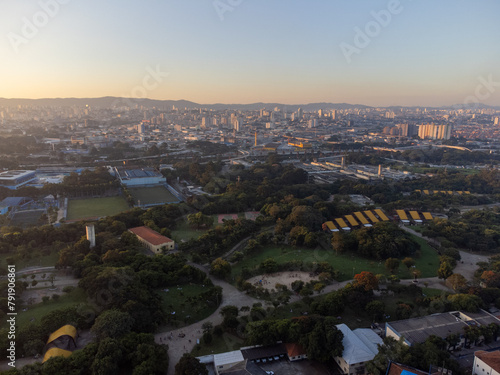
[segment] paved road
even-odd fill
[[[207,273],[212,281],[214,285],[222,287],[223,296],[222,301],[218,309],[211,315],[205,319],[189,326],[169,331],[165,331],[155,334],[155,341],[160,344],[166,342],[169,346],[169,354],[170,360],[167,374],[174,374],[175,366],[184,353],[188,353],[192,351],[197,339],[202,337],[202,325],[206,322],[211,322],[214,326],[222,323],[222,317],[219,313],[223,307],[229,305],[233,305],[238,307],[247,306],[251,307],[254,303],[263,302],[241,292],[236,288],[227,282],[217,279],[209,275],[208,270],[204,267],[193,263],[189,264]],[[184,338],[178,337],[179,333],[185,334]],[[169,335],[173,338],[168,339]]]
[[[460,251],[461,259],[457,264],[457,265],[453,271],[454,273],[458,273],[464,276],[468,280],[473,280],[474,276],[474,273],[477,269],[477,263],[482,262],[489,262],[489,256],[480,255],[476,254],[472,254],[464,251]]]
[[[16,271],[16,275],[30,274],[43,272],[50,271],[54,271],[55,269],[55,267],[54,266],[44,267],[38,267],[34,266],[36,267],[30,267],[23,269],[19,271]]]

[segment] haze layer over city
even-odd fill
[[[498,1],[402,0],[375,1],[223,0],[162,1],[28,0],[0,3],[0,207],[0,282],[2,319],[0,323],[0,372],[7,374],[341,374],[500,375],[500,171],[500,67]]]

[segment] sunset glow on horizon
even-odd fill
[[[262,0],[242,1],[167,1],[159,2],[75,0],[28,0],[21,3],[10,1],[0,4],[2,67],[0,71],[0,98],[95,97],[116,96],[195,101],[202,104],[272,102],[291,104],[319,102],[342,102],[375,106],[404,105],[440,106],[461,103],[478,92],[482,103],[500,106],[500,50],[496,47],[500,34],[500,2],[493,0],[476,2],[443,0],[439,2],[400,0],[360,2],[283,0],[271,2]],[[480,88],[488,80],[490,86]]]

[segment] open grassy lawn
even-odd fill
[[[433,277],[437,276],[437,270],[439,267],[439,256],[435,250],[423,239],[412,235],[412,238],[419,243],[421,256],[419,257],[414,257],[416,263],[415,265],[416,269],[422,273],[421,277]],[[400,267],[406,269],[402,264]]]
[[[144,205],[153,204],[157,204],[172,203],[177,202],[180,200],[172,194],[168,189],[162,186],[158,186],[154,187],[130,188],[129,191],[133,197],[136,204]]]
[[[207,230],[212,228],[204,229],[195,229],[188,225],[187,220],[184,218],[176,222],[176,229],[171,231],[173,238],[177,243],[187,241],[191,239],[195,239],[204,234]],[[215,224],[215,219],[214,222]]]
[[[352,279],[353,272],[358,273],[364,270],[382,274],[385,270],[384,266],[375,261],[367,260],[349,255],[343,254],[336,255],[332,250],[315,250],[304,248],[296,248],[284,245],[280,246],[269,245],[260,251],[260,252],[244,259],[233,266],[232,273],[235,277],[240,274],[243,267],[247,267],[251,269],[255,268],[265,259],[271,258],[280,263],[292,260],[300,260],[306,262],[329,262],[335,269],[340,271],[342,275],[340,281]]]
[[[177,287],[168,288],[168,292],[161,290],[159,292],[161,296],[164,310],[168,314],[167,319],[167,326],[177,328],[189,325],[200,320],[204,319],[212,314],[216,310],[218,306],[205,304],[201,305],[197,304],[193,305],[188,302],[188,298],[196,296],[206,291],[208,287],[196,284],[185,284]]]
[[[423,287],[422,290],[423,290],[423,294],[428,297],[434,297],[443,295],[443,293],[448,293],[444,291],[443,290],[430,288]]]
[[[176,222],[176,228],[172,232],[172,237],[176,242],[180,242],[187,241],[191,239],[196,239],[210,229],[212,229],[218,226],[222,226],[224,224],[218,223],[219,215],[215,214],[210,216],[213,218],[213,225],[209,228],[202,228],[198,229],[191,227],[188,223],[186,218],[182,218]],[[245,212],[235,214],[240,218],[245,218]]]
[[[16,267],[16,271],[19,271],[25,268],[30,267],[38,266],[39,267],[45,267],[54,266],[59,259],[59,255],[57,251],[53,251],[50,255],[42,256],[37,256],[32,259],[27,260],[23,259],[16,260],[13,262]],[[6,269],[7,265],[7,258],[12,257],[14,254],[0,254],[0,269]]]
[[[424,226],[419,225],[416,225],[409,227],[416,232],[421,233],[426,229]]]
[[[60,292],[59,291],[60,297],[57,301],[51,299],[45,303],[41,303],[27,307],[28,311],[23,311],[18,308],[17,323],[18,327],[26,327],[34,317],[33,322],[37,323],[46,315],[55,310],[71,307],[87,301],[87,297],[84,291],[80,288],[76,288],[68,294]]]
[[[129,206],[123,197],[118,196],[116,197],[93,198],[87,199],[75,199],[69,200],[68,205],[67,220],[74,220],[95,217],[101,217],[114,215],[124,211],[129,210]]]
[[[195,356],[200,356],[220,353],[227,352],[240,349],[243,345],[243,340],[237,337],[227,333],[225,333],[221,336],[212,335],[213,339],[210,344],[206,344],[200,339],[200,345],[195,345],[195,346],[191,353]]]
[[[232,267],[232,274],[235,278],[240,274],[243,267],[248,267],[250,270],[256,267],[264,260],[270,258],[275,260],[279,263],[283,263],[290,260],[300,260],[306,262],[327,262],[333,266],[333,268],[341,273],[340,277],[338,281],[351,280],[354,275],[363,271],[369,271],[375,274],[381,274],[390,275],[385,267],[384,262],[362,258],[354,254],[337,254],[332,250],[315,250],[304,248],[296,248],[285,245],[281,246],[269,245],[256,254],[246,257]],[[438,254],[423,240],[417,237],[413,237],[421,246],[421,256],[418,258],[415,257],[416,267],[421,273],[421,277],[435,277],[439,264]],[[413,276],[404,265],[400,265],[397,275],[401,278],[412,278]]]
[[[310,309],[308,305],[301,300],[285,305],[282,305],[275,309],[271,311],[268,315],[269,318],[276,319],[288,319],[294,317],[302,316],[305,312],[309,313]],[[324,297],[322,296],[313,297],[315,301]]]
[[[207,231],[216,227],[217,226],[222,226],[222,224],[218,224],[217,219],[218,221],[218,215],[216,214],[211,216],[213,219],[213,225],[209,228],[202,228],[198,229],[191,227],[188,223],[186,218],[182,218],[176,222],[176,228],[171,231],[173,239],[177,242],[187,241],[191,239],[196,239]]]

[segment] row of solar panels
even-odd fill
[[[454,195],[456,194],[461,195],[465,195],[463,194],[469,195],[471,194],[470,191],[444,191],[434,190],[415,190],[415,192],[420,193],[422,193],[426,195],[437,194]]]
[[[374,224],[381,221],[388,221],[390,220],[387,216],[381,209],[376,209],[372,212],[371,210],[354,212],[352,215],[345,215],[345,220],[342,218],[338,218],[334,219],[335,223],[332,221],[325,222],[326,228],[332,232],[337,232],[341,229],[347,231],[352,230],[350,229],[362,225],[366,227],[370,227]],[[347,219],[347,221],[349,224],[345,223]]]
[[[426,220],[432,220],[433,218],[430,212],[424,212],[420,214],[416,211],[409,211],[411,219],[415,222],[418,223],[422,223],[424,218]],[[411,221],[410,220],[405,210],[396,210],[396,212],[398,216],[403,223],[408,223]]]

